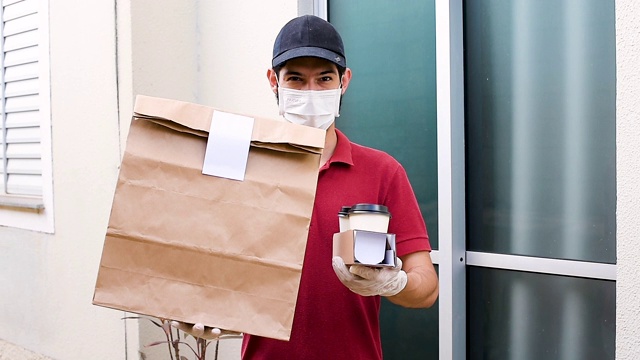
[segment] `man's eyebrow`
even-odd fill
[[[283,74],[286,75],[291,75],[302,76],[304,75],[300,72],[293,70],[289,70],[285,69]],[[319,75],[336,74],[338,74],[338,71],[334,69],[328,69],[319,73]]]
[[[289,70],[285,69],[284,71],[284,75],[293,75],[302,76],[302,73],[299,72],[294,70]]]
[[[320,75],[331,74],[338,74],[338,71],[334,69],[330,69],[326,70],[320,73]]]

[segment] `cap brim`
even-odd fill
[[[342,56],[332,51],[323,48],[313,47],[301,47],[289,50],[277,56],[272,60],[272,65],[274,68],[282,64],[287,61],[295,58],[304,57],[316,57],[324,59],[333,63],[341,67],[346,67],[346,59]]]

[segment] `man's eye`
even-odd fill
[[[292,76],[288,78],[287,77],[287,81],[295,81],[293,82],[301,81],[301,78],[296,76]]]
[[[333,78],[329,76],[324,76],[326,77],[322,77],[321,80],[321,81],[325,82],[329,82],[333,80]]]

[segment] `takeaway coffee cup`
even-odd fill
[[[343,206],[338,214],[339,220],[339,226],[340,232],[342,232],[350,229],[349,224],[349,210],[352,208],[349,206]]]
[[[389,222],[391,215],[386,206],[374,204],[368,204],[365,203],[353,205],[348,212],[349,229],[354,230],[363,230],[383,233],[387,233]]]

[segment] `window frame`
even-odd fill
[[[0,193],[0,226],[12,227],[48,233],[54,233],[53,208],[52,154],[51,143],[51,130],[49,52],[49,45],[48,2],[44,0],[25,0],[35,2],[37,7],[38,27],[38,86],[40,146],[42,181],[42,196],[13,195],[5,194],[3,189]],[[1,136],[5,136],[4,125]],[[4,85],[4,77],[0,84]],[[1,39],[4,43],[4,34]]]

